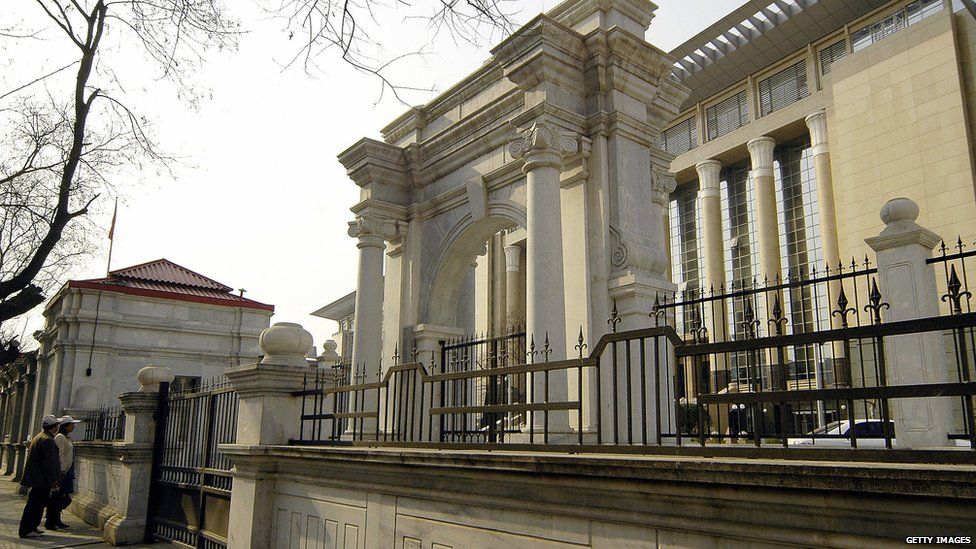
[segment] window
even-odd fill
[[[688,151],[697,146],[697,134],[695,121],[695,117],[691,117],[681,122],[662,132],[660,147],[671,154],[678,155]]]
[[[759,87],[761,115],[764,116],[798,101],[808,95],[806,64],[804,59],[760,82]]]
[[[908,26],[916,23],[940,11],[943,7],[942,0],[917,0],[907,5],[904,9],[893,13],[882,19],[852,32],[852,39],[853,51],[858,51],[891,35]]]
[[[847,48],[844,39],[821,49],[819,53],[819,57],[821,70],[821,74],[825,75],[830,73],[831,65],[847,55]]]
[[[706,116],[708,139],[711,140],[726,134],[748,123],[749,113],[746,98],[746,92],[743,90],[736,94],[707,109]]]

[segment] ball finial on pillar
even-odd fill
[[[259,345],[264,355],[261,364],[269,364],[291,366],[307,366],[306,357],[311,350],[313,341],[312,335],[299,324],[295,323],[279,322],[264,330],[259,337]]]
[[[148,365],[137,372],[137,378],[140,384],[140,392],[147,393],[158,393],[159,389],[160,383],[172,383],[175,378],[175,374],[169,368],[155,365]]]

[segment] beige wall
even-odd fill
[[[921,211],[919,222],[948,240],[960,235],[970,241],[976,231],[976,204],[963,94],[949,11],[945,11],[899,32],[835,64],[830,79],[823,82],[833,95],[833,108],[828,110],[829,145],[835,189],[841,255],[861,256],[867,249],[863,239],[877,234],[880,224],[877,214],[886,200],[901,196],[908,197],[919,204]]]

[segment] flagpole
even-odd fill
[[[89,354],[88,364],[85,373],[86,377],[90,377],[93,373],[92,364],[100,310],[100,302],[105,282],[105,280],[100,281],[96,301],[96,308]],[[118,200],[116,196],[112,220],[108,235],[110,244],[106,268],[106,278],[108,278],[110,273],[111,258],[114,244],[114,233],[116,221]]]

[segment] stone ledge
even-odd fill
[[[117,510],[106,503],[102,503],[83,495],[73,495],[72,502],[67,510],[85,522],[100,529],[104,528],[105,524],[117,514]]]
[[[407,466],[417,468],[553,475],[570,475],[589,478],[714,484],[722,485],[805,489],[897,495],[976,499],[976,462],[972,465],[861,462],[682,456],[599,454],[567,454],[544,452],[328,447],[294,446],[251,446],[221,445],[221,451],[237,462],[258,461],[268,457],[306,459],[363,464]]]
[[[912,535],[969,535],[976,530],[976,517],[971,513],[976,500],[976,466],[793,461],[789,460],[604,454],[559,454],[547,452],[428,450],[424,449],[221,445],[221,449],[234,463],[234,477],[272,482],[280,494],[301,498],[338,489],[347,493],[392,495],[398,498],[434,501],[440,504],[510,510],[537,516],[551,516],[715,536],[734,546],[785,544],[793,546],[874,547],[897,543]]]

